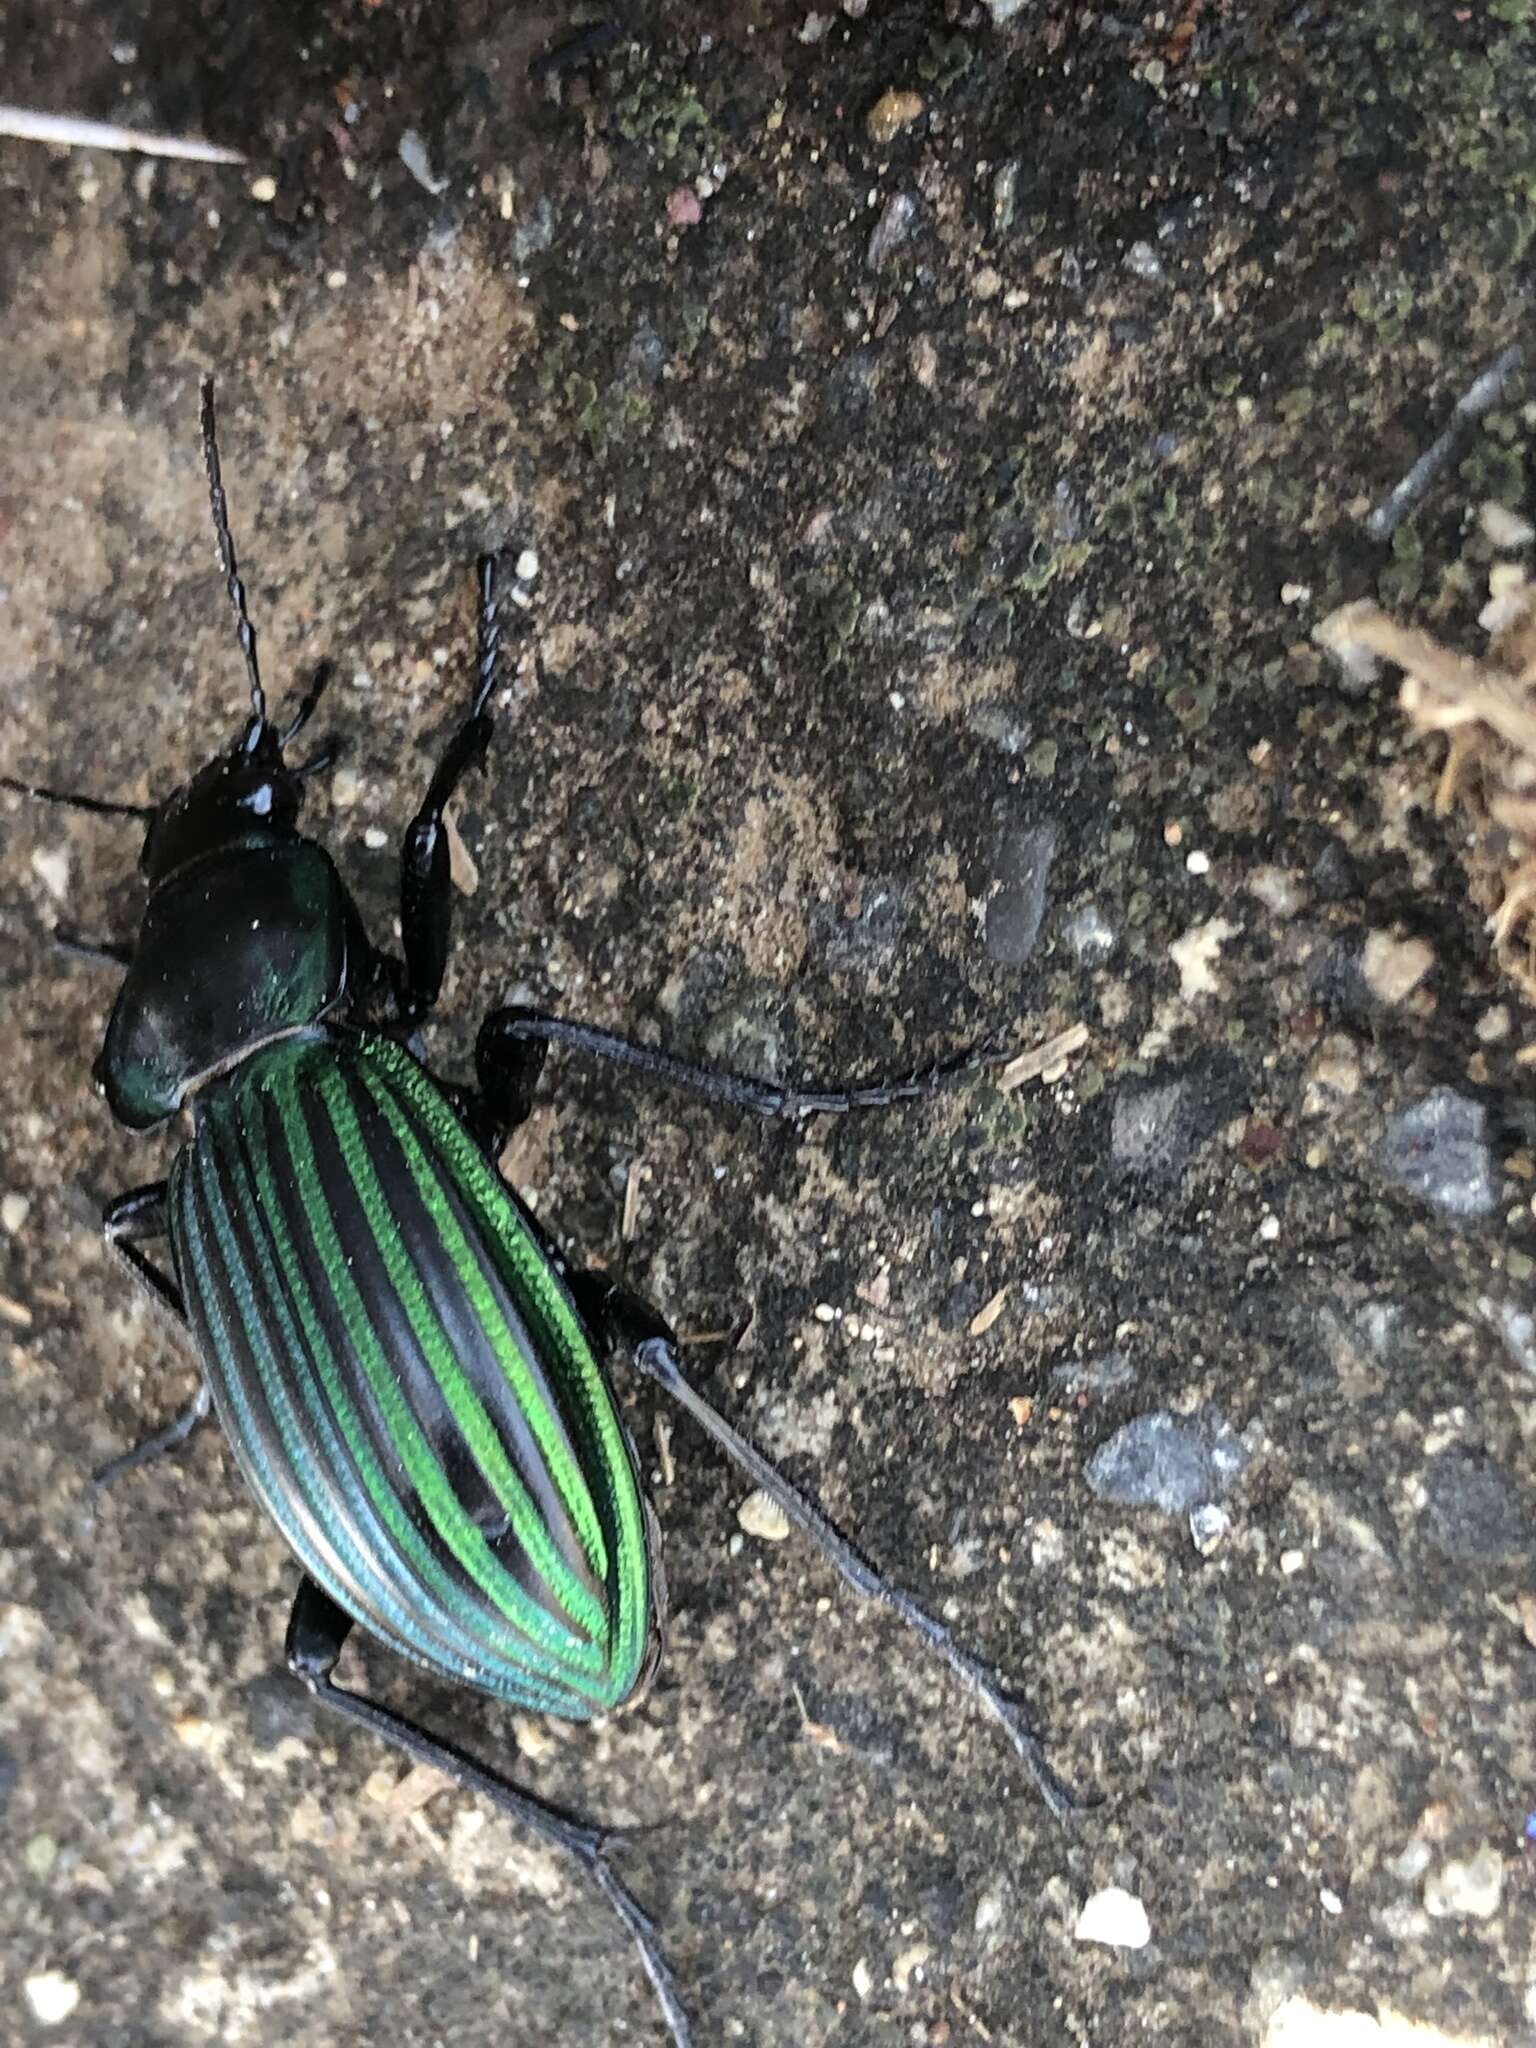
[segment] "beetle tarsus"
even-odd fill
[[[1020,1707],[1004,1691],[992,1670],[954,1642],[947,1628],[905,1591],[889,1582],[851,1543],[814,1501],[791,1484],[765,1456],[741,1436],[694,1387],[682,1368],[675,1338],[655,1309],[617,1286],[605,1283],[593,1298],[602,1324],[628,1349],[635,1369],[661,1387],[782,1510],[791,1523],[809,1538],[856,1593],[885,1605],[940,1656],[971,1695],[1003,1726],[1050,1812],[1064,1822],[1079,1804],[1045,1759],[1042,1744],[1024,1722]]]
[[[200,1380],[197,1391],[184,1409],[169,1423],[129,1450],[107,1461],[91,1474],[89,1488],[92,1495],[104,1492],[129,1472],[154,1461],[180,1447],[212,1411],[207,1382]]]
[[[321,1706],[373,1732],[415,1764],[430,1765],[580,1863],[632,1937],[671,2032],[675,2048],[690,2048],[691,2031],[650,1918],[607,1861],[606,1847],[619,1836],[610,1828],[578,1819],[524,1791],[459,1750],[374,1700],[336,1685],[332,1676],[354,1621],[307,1575],[296,1594],[287,1632],[286,1655],[289,1669]]]

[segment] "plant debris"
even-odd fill
[[[1490,573],[1490,601],[1479,617],[1490,638],[1483,657],[1461,655],[1422,629],[1400,623],[1368,599],[1345,605],[1320,623],[1315,637],[1358,674],[1363,661],[1384,660],[1405,671],[1399,702],[1416,733],[1444,733],[1448,745],[1433,802],[1434,815],[1444,818],[1459,806],[1470,826],[1461,851],[1474,901],[1485,914],[1499,963],[1528,999],[1536,1003],[1536,589],[1516,564],[1500,563]]]

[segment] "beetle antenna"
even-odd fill
[[[205,374],[201,382],[201,432],[217,546],[230,600],[237,620],[238,637],[249,680],[252,716],[258,727],[266,725],[266,702],[258,665],[256,635],[248,613],[245,587],[238,573],[237,559],[229,525],[227,502],[222,483],[217,443],[213,377]]]
[[[496,588],[497,558],[493,552],[479,557],[478,568],[480,598],[478,620],[478,644],[476,681],[469,713],[470,721],[480,717],[496,684],[500,655],[500,616]]]
[[[58,805],[77,809],[97,815],[131,817],[151,820],[156,814],[156,807],[97,797],[75,792],[65,792],[28,783],[7,775],[0,775],[0,786],[17,793]]]

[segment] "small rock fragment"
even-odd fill
[[[916,201],[910,193],[898,192],[888,197],[872,231],[866,251],[866,267],[873,272],[879,272],[893,253],[908,239],[916,216]]]
[[[866,122],[869,135],[878,146],[885,146],[922,115],[924,108],[923,96],[913,91],[903,91],[892,88],[887,90],[870,110]]]
[[[414,129],[407,129],[401,136],[398,146],[400,160],[420,185],[431,194],[438,195],[447,189],[450,179],[434,174],[428,150],[421,136]]]
[[[1423,938],[1402,938],[1385,931],[1373,930],[1367,934],[1361,958],[1361,970],[1368,985],[1379,1001],[1389,1006],[1400,1004],[1416,989],[1435,965],[1435,952]]]
[[[1005,1286],[997,1291],[971,1321],[967,1332],[972,1338],[984,1335],[998,1320],[1006,1303],[1007,1287]]]
[[[1078,961],[1091,965],[1107,960],[1113,952],[1117,942],[1115,930],[1096,904],[1090,903],[1068,917],[1063,928],[1067,942]]]
[[[1171,1514],[1184,1514],[1213,1501],[1228,1490],[1246,1465],[1249,1453],[1225,1419],[1209,1410],[1187,1420],[1165,1411],[1154,1411],[1131,1420],[1102,1444],[1087,1464],[1086,1477],[1090,1489],[1101,1498],[1129,1505],[1154,1505]]]
[[[986,900],[984,936],[987,951],[992,959],[1007,967],[1023,967],[1034,951],[1046,913],[1048,880],[1057,840],[1056,825],[1047,822],[1035,825],[1015,825],[1005,829],[992,860],[992,892]]]
[[[1215,917],[1192,928],[1168,947],[1169,955],[1179,973],[1182,997],[1187,1001],[1218,992],[1220,986],[1213,969],[1225,942],[1238,929],[1224,918]]]
[[[1464,1564],[1515,1561],[1536,1548],[1536,1532],[1524,1512],[1515,1485],[1499,1465],[1478,1451],[1453,1448],[1432,1459],[1425,1475],[1424,1533],[1442,1556]]]
[[[36,2020],[43,2026],[57,2026],[74,2014],[80,2000],[79,1986],[61,1972],[49,1970],[26,1978],[23,1988],[25,1996]]]
[[[1426,1880],[1424,1896],[1425,1909],[1434,1918],[1448,1917],[1490,1919],[1498,1910],[1503,1896],[1504,1858],[1494,1846],[1485,1843],[1470,1858],[1449,1860]]]
[[[748,1534],[769,1542],[783,1542],[790,1534],[790,1523],[782,1508],[764,1489],[756,1489],[743,1500],[738,1509],[737,1518],[740,1527]]]
[[[1153,245],[1145,240],[1138,240],[1128,248],[1123,259],[1125,266],[1135,275],[1147,281],[1161,281],[1165,274],[1163,265]]]
[[[1102,1398],[1128,1389],[1135,1384],[1136,1367],[1124,1352],[1111,1350],[1092,1358],[1067,1363],[1051,1370],[1052,1389],[1068,1396],[1083,1395]]]
[[[666,213],[669,223],[674,227],[683,230],[698,225],[703,217],[702,205],[695,189],[691,185],[683,184],[674,188],[668,196],[666,203]]]
[[[1213,1502],[1204,1502],[1191,1509],[1188,1519],[1191,1537],[1195,1547],[1202,1556],[1210,1556],[1217,1550],[1231,1527],[1231,1516],[1225,1509]]]
[[[1536,1375],[1536,1312],[1515,1301],[1498,1302],[1490,1297],[1481,1297],[1478,1303],[1479,1313],[1501,1337],[1511,1358],[1527,1372]]]
[[[1073,1931],[1076,1939],[1136,1950],[1144,1948],[1151,1939],[1150,1923],[1144,1906],[1139,1898],[1118,1886],[1109,1886],[1095,1893],[1087,1900],[1077,1918]]]
[[[1387,1175],[1447,1215],[1466,1219],[1490,1213],[1497,1199],[1486,1132],[1486,1114],[1482,1104],[1442,1085],[1401,1113],[1391,1121],[1381,1149]]]
[[[1528,546],[1536,536],[1536,530],[1527,518],[1496,501],[1489,500],[1479,508],[1478,517],[1479,526],[1484,535],[1495,547],[1506,550],[1515,550]]]

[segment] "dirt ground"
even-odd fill
[[[1370,595],[1472,650],[1491,566],[1529,508],[1536,387],[1516,372],[1390,538],[1367,520],[1529,318],[1536,212],[1530,145],[1536,6],[1168,0],[1162,10],[924,0],[563,7],[359,0],[267,7],[0,0],[0,97],[233,144],[249,161],[222,168],[0,141],[0,769],[136,801],[163,793],[237,728],[244,685],[210,544],[195,422],[198,373],[219,373],[226,475],[270,682],[286,694],[322,654],[341,669],[322,725],[348,744],[306,815],[386,934],[398,841],[470,674],[475,553],[492,544],[539,555],[489,767],[462,800],[457,947],[431,1057],[460,1074],[486,1008],[528,999],[710,1059],[791,1076],[897,1069],[994,1034],[1022,1050],[1081,1026],[1041,1079],[973,1085],[922,1108],[772,1130],[555,1058],[508,1170],[581,1258],[624,1268],[694,1337],[754,1318],[743,1347],[694,1353],[710,1393],[1013,1682],[1088,1811],[1058,1827],[989,1722],[802,1546],[742,1529],[743,1483],[646,1389],[622,1389],[664,1526],[674,1625],[663,1677],[635,1711],[580,1731],[531,1720],[359,1650],[350,1671],[549,1796],[642,1829],[623,1861],[673,1960],[700,2044],[1236,2044],[1536,2043],[1536,1214],[1535,1019],[1501,978],[1463,872],[1465,826],[1431,810],[1441,753],[1310,640],[1332,605]],[[584,1884],[456,1792],[416,1804],[397,1759],[319,1723],[280,1665],[293,1563],[250,1505],[216,1430],[94,1503],[85,1476],[187,1398],[194,1368],[100,1247],[99,1205],[161,1171],[178,1139],[117,1132],[88,1083],[113,977],[58,950],[53,926],[128,937],[141,908],[133,827],[0,797],[6,1057],[0,1073],[0,1792],[10,1873],[0,1914],[0,2035],[84,2044],[660,2044],[663,2028],[624,1936]]]

